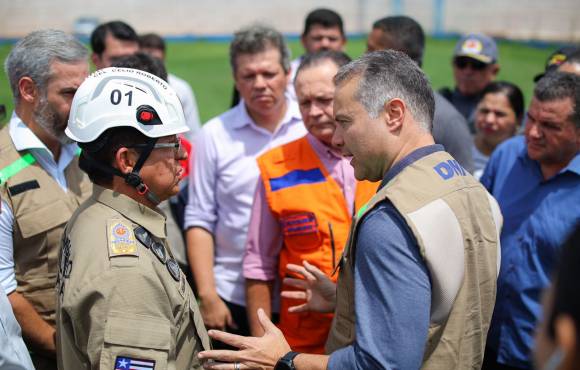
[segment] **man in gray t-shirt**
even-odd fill
[[[403,52],[421,66],[425,43],[425,36],[422,28],[414,19],[404,16],[393,16],[380,19],[375,22],[367,41],[367,51],[392,49]],[[469,132],[467,124],[462,115],[442,96],[435,92],[435,114],[433,122],[433,135],[436,143],[443,145],[446,151],[452,155],[468,172],[472,173],[474,169],[472,155],[473,140]]]

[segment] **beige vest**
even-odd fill
[[[165,217],[160,211],[151,209],[121,194],[95,185],[92,197],[79,207],[65,229],[61,250],[57,288],[57,356],[60,369],[115,369],[117,361],[123,361],[127,358],[146,363],[155,363],[155,369],[181,370],[202,368],[197,356],[198,351],[210,349],[210,343],[196,299],[167,242]]]
[[[359,213],[353,222],[347,247],[343,254],[337,290],[337,301],[334,321],[326,346],[328,354],[355,341],[354,280],[356,237],[360,220],[381,201],[389,199],[406,221],[417,241],[422,255],[430,273],[432,284],[432,297],[429,332],[423,358],[422,369],[477,369],[481,368],[486,338],[495,301],[497,275],[499,268],[499,232],[502,220],[498,205],[482,186],[471,176],[446,152],[436,152],[420,159],[407,167],[382,188]]]
[[[76,157],[65,170],[65,174],[69,191],[65,193],[57,182],[37,163],[24,169],[9,179],[0,188],[0,197],[7,202],[14,216],[13,235],[14,258],[17,289],[33,306],[43,319],[53,326],[55,325],[55,300],[54,291],[56,279],[59,246],[64,226],[80,203],[89,196],[91,187],[88,177],[78,168],[78,160]],[[19,153],[15,148],[10,137],[7,124],[0,132],[0,168],[4,168],[19,159],[23,153]]]

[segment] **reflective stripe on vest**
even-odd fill
[[[31,153],[27,153],[9,165],[4,168],[0,170],[0,186],[2,185],[9,179],[31,165],[33,165],[37,160]],[[80,155],[82,149],[78,148],[75,155]]]

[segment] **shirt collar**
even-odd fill
[[[254,121],[248,113],[247,108],[243,99],[240,99],[239,103],[233,108],[236,110],[235,115],[239,117],[232,125],[233,128],[241,128],[247,126],[252,126],[259,127]],[[297,103],[292,99],[285,95],[287,105],[287,109],[285,114],[278,129],[283,126],[289,123],[297,120],[301,120],[301,117]]]
[[[92,198],[96,201],[105,205],[113,209],[121,214],[126,218],[137,224],[142,226],[156,237],[166,239],[166,217],[158,210],[152,209],[140,203],[125,195],[97,185],[93,184],[93,191]]]
[[[559,172],[556,176],[563,173],[567,172],[571,172],[577,175],[580,175],[580,152],[578,152],[572,160],[568,164],[568,165],[561,170]],[[523,140],[523,144],[521,149],[518,155],[521,160],[530,162],[535,164],[538,168],[540,175],[543,179],[541,172],[540,163],[532,159],[528,156],[527,143],[524,136]]]
[[[576,155],[571,161],[568,165],[563,171],[567,171],[566,170],[573,172],[578,175],[580,175],[580,152],[576,154]]]
[[[321,141],[313,135],[311,133],[307,133],[306,137],[311,145],[316,154],[320,157],[325,156],[323,157],[328,157],[339,160],[344,159],[344,156],[333,149]]]
[[[387,171],[380,185],[379,189],[385,186],[389,182],[396,176],[402,172],[406,167],[412,164],[422,158],[439,151],[444,151],[444,147],[438,144],[434,144],[416,149],[398,162]]]
[[[33,132],[17,115],[16,112],[13,112],[9,124],[9,133],[13,143],[17,151],[21,151],[35,149],[47,152],[52,158],[52,153],[38,137]],[[62,146],[62,150],[66,151],[71,157],[74,156],[78,149],[77,143],[72,143],[70,144],[66,144]]]

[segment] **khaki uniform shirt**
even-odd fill
[[[196,356],[199,351],[210,348],[208,337],[194,296],[166,243],[165,216],[119,193],[94,185],[93,195],[75,213],[66,228],[61,247],[57,288],[57,344],[60,369],[113,369],[137,366],[143,369],[195,369],[202,368]]]

